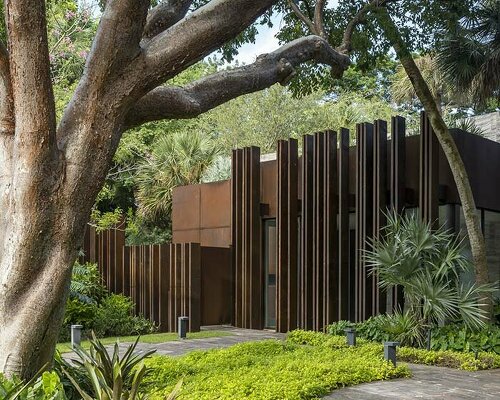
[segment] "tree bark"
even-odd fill
[[[414,87],[415,91],[427,114],[433,129],[443,150],[451,169],[459,195],[466,224],[475,269],[476,281],[477,285],[485,285],[489,283],[488,269],[484,237],[482,233],[473,195],[466,169],[454,140],[442,117],[439,107],[403,39],[396,25],[385,8],[380,8],[376,14],[381,28],[395,50],[398,57]],[[486,299],[485,309],[490,319],[492,310],[491,293]]]

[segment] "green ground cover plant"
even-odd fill
[[[157,333],[153,334],[148,334],[139,337],[139,342],[142,343],[151,343],[149,344],[161,343],[180,340],[177,333]],[[192,332],[187,333],[187,340],[218,337],[231,336],[230,332],[211,330],[210,331]],[[120,343],[132,343],[138,338],[137,334],[136,336],[109,337],[100,339],[100,342],[105,345],[114,344],[118,339]],[[60,353],[64,353],[72,351],[71,344],[69,341],[64,343],[58,343],[56,348]],[[81,342],[81,347],[85,349],[89,349],[91,341],[86,340]]]
[[[183,383],[178,399],[210,400],[215,399],[291,399],[311,399],[323,396],[337,388],[377,380],[409,376],[409,369],[403,365],[396,367],[382,359],[382,345],[371,343],[361,343],[355,348],[346,347],[345,338],[311,332],[295,331],[290,333],[286,342],[271,340],[239,344],[225,349],[192,352],[182,357],[157,356],[147,360],[145,365],[151,369],[144,381],[144,390],[151,394],[151,399],[162,399],[165,393],[169,393],[181,378]]]
[[[473,371],[489,369],[500,368],[500,355],[491,352],[467,353],[448,350],[430,351],[408,347],[402,347],[397,349],[397,356],[399,360],[411,363],[430,365]]]

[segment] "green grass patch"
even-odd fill
[[[406,376],[411,375],[406,365],[395,367],[390,363],[383,360],[383,349],[380,344],[364,343],[354,348],[346,347],[345,338],[326,335],[319,333],[298,331],[291,334],[286,342],[275,340],[244,343],[224,349],[192,352],[181,357],[155,356],[145,362],[152,369],[145,379],[143,390],[152,395],[152,399],[163,399],[180,379],[184,380],[179,399],[211,400],[257,399],[261,400],[280,399],[314,399],[325,395],[337,388],[360,383]]]
[[[402,347],[397,350],[397,359],[403,361],[418,364],[432,365],[459,369],[472,371],[489,369],[500,368],[500,355],[490,352],[481,352],[477,353],[477,359],[475,353],[458,352],[449,350],[430,351],[408,347]]]
[[[154,334],[150,334],[141,336],[139,342],[144,343],[161,343],[179,340],[177,333],[158,333]],[[219,337],[232,336],[231,332],[211,330],[209,331],[202,331],[187,334],[187,339],[198,339]],[[134,342],[138,336],[124,336],[122,337],[114,337],[102,338],[98,339],[105,345],[114,344],[117,339],[122,343]],[[72,351],[71,347],[71,343],[58,343],[56,347],[59,352],[64,353]],[[82,341],[82,347],[85,349],[89,349],[90,341]]]

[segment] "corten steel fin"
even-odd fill
[[[386,214],[388,209],[387,188],[387,122],[382,120],[377,120],[374,122],[373,171],[373,204],[374,208],[373,219],[373,230],[370,238],[375,240],[379,238],[386,223]],[[371,275],[373,288],[372,295],[372,305],[371,316],[386,312],[387,302],[387,298],[386,291],[379,288],[378,274],[374,273]]]
[[[303,329],[313,329],[313,283],[314,243],[313,239],[314,235],[314,227],[313,223],[314,219],[314,159],[315,138],[310,135],[304,135],[302,139],[302,175],[301,228],[300,240],[301,242],[301,259],[299,271],[299,280],[301,285],[299,307],[299,326]]]
[[[264,274],[261,256],[261,245],[260,188],[260,149],[256,147],[249,147],[242,150],[233,150],[232,165],[232,236],[236,241],[234,247],[233,268],[235,280],[234,297],[234,320],[236,326],[245,328],[262,329],[264,324]]]
[[[339,272],[338,281],[339,315],[339,320],[354,320],[353,316],[350,312],[350,302],[354,300],[354,270],[350,271],[350,266],[354,268],[354,263],[349,262],[350,257],[349,252],[349,237],[350,233],[349,224],[349,151],[350,133],[348,129],[341,128],[340,132],[338,156],[338,237],[339,244],[338,253]]]
[[[406,139],[406,122],[404,118],[400,116],[391,117],[391,124],[390,177],[390,206],[391,210],[399,214],[403,212],[406,202]],[[398,310],[403,310],[404,300],[402,287],[399,286],[392,289],[390,294],[391,298],[390,305],[392,309],[387,311]]]
[[[298,328],[298,322],[297,316],[298,276],[298,148],[297,140],[289,139],[288,141],[282,140],[278,141],[277,164],[277,214],[276,218],[277,250],[277,273],[276,280],[277,284],[276,303],[276,331],[285,332]]]
[[[373,196],[373,125],[369,123],[357,124],[356,169],[356,253],[355,257],[356,267],[356,296],[357,300],[356,313],[355,317],[356,321],[363,321],[373,315],[373,298],[372,294],[374,289],[373,278],[370,274],[364,258],[364,254],[367,248],[368,244],[367,240],[373,231],[373,215],[374,211]]]
[[[419,209],[421,218],[427,223],[430,223],[432,227],[437,227],[439,223],[439,206],[438,202],[439,190],[439,143],[428,118],[425,112],[421,112],[420,119],[420,168],[419,191]]]

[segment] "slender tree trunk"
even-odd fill
[[[380,26],[389,40],[414,87],[417,95],[429,117],[430,122],[443,150],[451,169],[460,198],[468,235],[475,269],[476,281],[478,285],[489,284],[489,278],[484,237],[481,230],[480,221],[478,216],[472,191],[466,169],[454,140],[442,117],[439,107],[405,43],[398,29],[385,8],[380,8],[376,13]],[[491,319],[492,305],[491,295],[486,295],[485,309]]]

